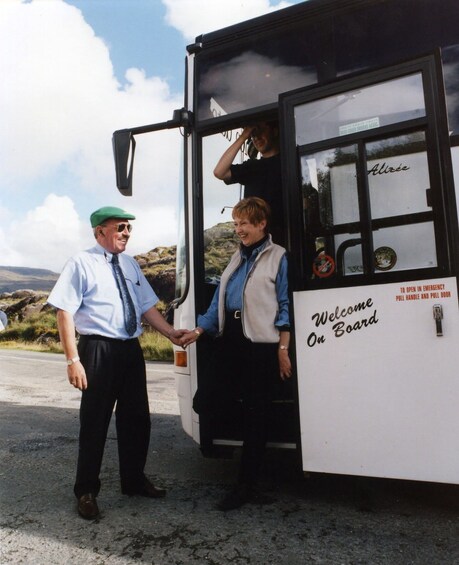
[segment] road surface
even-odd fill
[[[294,457],[284,452],[269,452],[264,482],[274,500],[273,504],[262,506],[248,505],[236,511],[222,513],[214,507],[236,475],[237,457],[230,461],[204,459],[196,445],[181,429],[172,365],[147,363],[152,425],[152,438],[146,472],[154,481],[168,489],[168,496],[160,501],[122,496],[119,490],[115,430],[112,422],[102,470],[102,489],[98,500],[102,515],[99,520],[86,522],[77,515],[72,491],[77,447],[79,393],[67,383],[63,356],[0,349],[0,564],[53,565],[180,565],[205,564],[220,565],[389,564],[450,565],[459,563],[459,491],[457,486],[345,477],[315,476],[305,480],[295,472]]]

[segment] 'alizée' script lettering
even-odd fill
[[[330,311],[317,312],[310,317],[317,328],[325,326],[329,323],[333,324],[331,328],[335,337],[338,338],[350,333],[361,330],[371,325],[378,323],[377,310],[373,309],[372,313],[367,317],[354,321],[349,319],[345,319],[357,313],[373,308],[373,301],[371,297],[366,300],[346,307],[341,307],[337,306],[334,310]],[[318,335],[312,331],[307,340],[307,346],[312,347],[319,343],[324,343],[326,339],[324,335]]]
[[[398,167],[393,167],[386,164],[385,162],[381,163],[377,162],[372,168],[368,170],[368,175],[374,175],[372,176],[382,175],[390,173],[395,173],[409,170],[410,168],[409,166],[400,164]]]

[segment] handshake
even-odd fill
[[[203,328],[198,327],[192,330],[174,330],[170,333],[169,338],[173,344],[180,346],[184,349],[189,345],[195,342],[204,332]]]

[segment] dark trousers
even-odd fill
[[[121,488],[134,489],[143,482],[150,437],[150,417],[146,381],[145,363],[140,345],[137,339],[125,340],[114,340],[97,336],[81,336],[78,345],[79,355],[86,372],[88,387],[82,394],[80,410],[80,428],[77,472],[74,492],[77,497],[87,493],[98,494],[100,489],[100,471],[109,424],[115,406]]]
[[[277,349],[278,343],[255,343],[244,337],[240,319],[236,320],[228,314],[226,319],[224,332],[222,337],[218,339],[216,355],[217,365],[220,370],[214,373],[214,378],[223,380],[220,392],[223,396],[221,404],[217,402],[216,406],[224,406],[221,415],[228,414],[227,409],[236,402],[242,400],[243,436],[243,445],[238,482],[251,485],[257,482],[264,455],[267,435],[267,429],[273,395],[276,384],[280,379]]]

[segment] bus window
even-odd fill
[[[298,45],[272,39],[268,44],[264,44],[254,35],[245,46],[239,42],[235,48],[225,49],[218,57],[214,52],[209,60],[204,52],[198,55],[198,84],[200,103],[198,109],[198,119],[203,120],[277,102],[281,84],[284,91],[315,84],[317,80],[317,73],[315,65],[311,63],[309,54],[314,52],[312,34],[302,33],[298,40]]]
[[[414,269],[432,268],[437,266],[437,262],[429,174],[425,133],[421,131],[405,135],[393,137],[372,142],[366,144],[368,181],[373,231],[373,239],[376,273]]]
[[[413,72],[373,84],[352,87],[346,91],[339,91],[332,95],[324,87],[325,96],[295,105],[292,116],[295,124],[295,143],[298,149],[304,229],[302,249],[303,281],[314,281],[314,286],[326,286],[338,278],[361,275],[380,278],[383,273],[413,270],[437,269],[441,263],[437,256],[442,251],[434,220],[434,206],[439,197],[435,176],[436,167],[430,162],[434,157],[428,150],[429,121],[422,72]]]
[[[346,10],[335,10],[331,16],[326,6],[307,19],[298,18],[275,30],[271,30],[268,39],[260,37],[251,30],[245,33],[240,29],[227,37],[223,47],[217,32],[215,39],[215,48],[200,52],[197,57],[198,120],[206,120],[220,115],[214,108],[214,100],[229,114],[268,104],[273,104],[282,92],[324,83],[339,77],[407,60],[440,47],[445,71],[445,86],[448,99],[449,126],[455,136],[459,130],[459,106],[456,101],[459,88],[457,56],[458,45],[456,1],[406,0],[397,3],[396,16],[387,17],[392,8],[385,2],[365,2],[363,7],[356,1],[354,7]],[[211,44],[213,33],[205,37]]]
[[[202,143],[203,226],[204,230],[204,271],[205,283],[215,286],[219,282],[221,274],[228,263],[237,246],[237,242],[234,233],[233,222],[231,213],[234,206],[241,198],[241,187],[237,185],[228,185],[213,176],[213,171],[221,155],[239,134],[240,130],[231,130],[203,138]],[[244,157],[241,151],[241,162]]]
[[[425,132],[418,131],[408,134],[381,139],[363,144],[369,200],[368,218],[371,222],[375,273],[437,267],[436,244],[433,217]],[[362,255],[361,214],[362,205],[359,200],[358,180],[360,167],[358,159],[358,145],[354,144],[305,154],[300,158],[302,181],[303,209],[305,232],[306,276],[312,279],[323,279],[337,275],[347,276],[365,273]]]
[[[358,153],[356,145],[349,145],[303,155],[300,160],[302,180],[303,211],[305,231],[306,267],[307,277],[314,279],[327,278],[336,274],[336,252],[344,253],[343,243],[352,239],[356,244],[346,250],[348,261],[358,268],[348,270],[346,274],[354,274],[360,272],[362,263],[360,244],[358,193],[356,167]]]
[[[179,201],[178,224],[178,232],[176,258],[176,269],[175,292],[175,298],[179,299],[185,296],[187,288],[187,280],[188,276],[187,267],[187,252],[186,229],[185,213],[184,190],[182,189],[179,193],[180,197]]]
[[[420,73],[392,80],[328,97],[299,106],[295,111],[296,131],[297,145],[303,145],[389,125],[411,120],[425,116],[425,109],[422,78]]]

